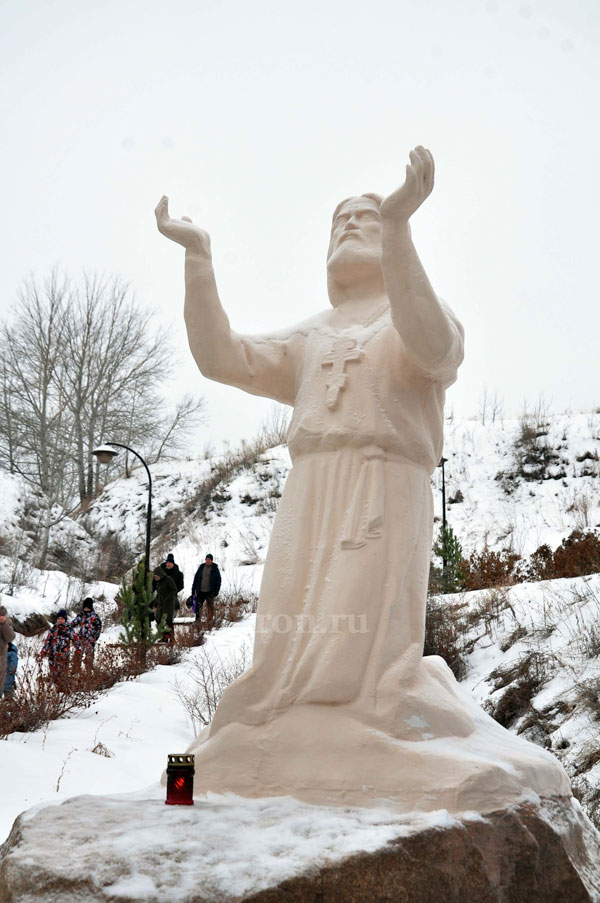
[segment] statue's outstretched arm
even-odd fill
[[[190,348],[200,370],[208,378],[239,387],[251,393],[273,398],[288,404],[293,404],[295,390],[294,377],[284,343],[271,340],[240,336],[231,329],[228,317],[221,305],[213,269],[209,234],[186,218],[174,219],[169,216],[167,197],[163,196],[157,206],[155,212],[159,231],[185,248],[185,298],[184,315]]]
[[[176,219],[169,217],[168,198],[163,196],[157,206],[155,212],[159,231],[185,248],[185,301],[184,314],[191,351],[203,375],[219,380],[219,363],[236,357],[236,343],[232,336],[229,320],[220,302],[212,262],[209,234],[186,218]]]
[[[409,219],[431,193],[434,182],[434,162],[431,153],[419,145],[410,154],[410,164],[406,165],[406,182],[381,204],[382,232],[382,268],[394,324],[400,335],[407,350],[420,365],[433,374],[443,365],[456,343],[456,328],[442,307],[427,277],[412,241]]]

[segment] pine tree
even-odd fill
[[[445,524],[441,528],[437,539],[433,547],[433,554],[442,559],[443,565],[442,569],[432,568],[440,592],[444,594],[458,592],[464,588],[465,583],[461,565],[463,554],[461,545],[452,528],[449,524]]]
[[[152,572],[146,573],[145,564],[145,558],[142,558],[133,572],[131,585],[123,577],[120,594],[120,598],[124,605],[124,610],[121,622],[124,631],[120,635],[119,639],[122,646],[136,650],[140,659],[145,661],[146,655],[149,648],[162,638],[166,620],[166,616],[162,617],[161,621],[153,630],[150,617],[150,607],[153,595],[152,580]]]

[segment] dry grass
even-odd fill
[[[440,597],[428,597],[426,615],[424,655],[439,655],[444,659],[458,680],[464,676],[466,671],[465,661],[462,656],[463,646],[461,638],[460,617],[456,609],[440,600]]]
[[[537,694],[546,676],[547,664],[544,656],[536,652],[528,652],[508,667],[500,668],[490,674],[490,679],[495,681],[495,690],[507,688],[498,701],[490,700],[487,707],[494,719],[507,729],[514,725],[516,721],[524,716],[533,712],[531,701]]]
[[[248,643],[244,643],[236,653],[222,659],[215,651],[201,650],[199,655],[192,664],[187,676],[192,685],[176,680],[174,689],[189,718],[195,735],[212,720],[219,702],[227,687],[248,668],[251,662],[251,651]]]
[[[69,664],[62,687],[58,688],[50,678],[44,666],[32,652],[21,659],[18,672],[17,687],[11,696],[3,698],[0,704],[0,739],[13,732],[31,732],[74,710],[88,707],[106,690],[118,682],[135,678],[142,672],[139,660],[121,647],[107,644],[100,647],[97,651],[93,668],[88,670],[85,666],[77,667],[74,661]]]

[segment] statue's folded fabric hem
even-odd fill
[[[545,797],[571,797],[569,779],[557,759],[545,750],[505,730],[485,713],[457,682],[441,658],[434,656],[423,658],[415,675],[415,684],[423,690],[419,714],[415,714],[417,701],[409,692],[402,695],[407,700],[405,717],[397,721],[396,737],[364,721],[357,706],[296,705],[282,709],[261,725],[232,721],[211,736],[207,729],[190,748],[197,756],[195,795],[232,792],[247,797],[291,796],[313,804],[348,806],[386,804],[401,812],[438,810],[490,812],[509,804],[515,804],[535,794]],[[454,735],[451,724],[461,728]]]

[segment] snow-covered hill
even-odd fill
[[[286,477],[291,465],[287,448],[281,445],[263,453],[257,458],[251,454],[224,454],[209,460],[163,464],[153,470],[153,541],[150,552],[154,561],[162,560],[171,551],[185,575],[185,591],[190,590],[195,571],[208,552],[214,555],[221,570],[226,588],[238,591],[258,591],[273,521]],[[129,479],[122,478],[111,483],[92,504],[82,520],[88,530],[98,536],[114,534],[141,554],[144,548],[147,481],[141,471],[135,471]]]
[[[449,520],[464,549],[468,551],[481,550],[485,545],[494,550],[509,549],[521,555],[528,555],[545,542],[554,548],[575,529],[588,530],[600,525],[600,413],[575,415],[541,416],[483,424],[479,421],[448,421],[445,428],[446,486]],[[441,512],[441,495],[436,491],[436,514]],[[436,486],[442,486],[439,469],[436,473]],[[456,503],[457,494],[465,500]]]
[[[600,525],[600,414],[591,413],[490,422],[448,420],[445,430],[445,469],[447,516],[466,553],[487,547],[496,551],[507,549],[526,556],[545,542],[554,548],[575,529],[592,529]],[[263,562],[276,508],[290,464],[286,447],[279,447],[238,469],[209,493],[210,503],[196,506],[193,499],[219,460],[161,466],[155,481],[155,508],[158,514],[176,506],[179,512],[172,530],[173,540],[181,544],[181,557],[211,549],[226,569],[247,569]],[[113,529],[143,549],[143,540],[146,482],[138,471],[131,479],[113,482],[92,505],[85,521],[96,533]],[[436,520],[442,520],[441,469],[437,469],[432,479]]]
[[[600,827],[600,573],[578,578],[552,580],[441,597],[434,601],[441,605],[445,626],[452,624],[456,630],[455,645],[465,663],[463,682],[482,706],[507,728],[547,748],[562,761],[571,779],[574,791]]]
[[[550,416],[539,413],[516,420],[448,420],[445,429],[445,476],[448,520],[466,553],[486,547],[496,551],[507,549],[526,556],[545,542],[554,548],[575,529],[592,529],[600,525],[600,413]],[[208,550],[214,554],[230,582],[258,585],[276,508],[291,461],[285,446],[264,451],[257,459],[251,448],[200,459],[161,463],[153,466],[153,558],[163,558],[167,551],[174,551],[189,578]],[[67,518],[52,528],[50,540],[51,566],[85,575],[101,571],[101,545],[108,540],[118,541],[133,559],[144,551],[147,480],[142,469],[135,469],[130,477],[110,482],[84,513]],[[35,562],[36,511],[40,501],[16,477],[0,472],[0,556]],[[436,518],[442,520],[441,471],[439,467],[432,478]],[[8,581],[10,566],[0,557],[0,584]]]
[[[478,700],[508,727],[550,748],[564,763],[587,810],[597,818],[600,810],[600,744],[597,738],[600,719],[600,575],[442,597],[436,603],[464,663],[463,680]],[[526,556],[544,542],[554,548],[575,529],[592,529],[600,525],[600,414],[490,422],[450,420],[446,425],[445,468],[448,519],[465,550],[510,549]],[[192,727],[174,687],[175,677],[188,675],[197,651],[189,651],[181,665],[160,667],[131,684],[115,686],[91,709],[53,723],[47,731],[11,736],[0,748],[1,761],[9,770],[29,755],[36,775],[35,789],[13,787],[4,812],[5,831],[17,810],[39,800],[54,800],[92,788],[99,793],[140,789],[152,780],[173,743],[183,748],[191,738]],[[187,593],[197,565],[212,551],[223,572],[224,588],[242,595],[258,589],[273,519],[290,464],[287,448],[280,446],[259,454],[226,454],[196,461],[170,462],[153,467],[154,505],[153,560],[161,560],[170,550],[185,572]],[[0,599],[19,619],[34,610],[48,613],[65,604],[75,607],[83,595],[103,596],[109,606],[117,585],[91,583],[58,570],[39,572],[29,564],[36,543],[30,532],[36,504],[17,479],[0,473]],[[113,481],[78,520],[66,519],[56,534],[75,559],[90,556],[102,538],[113,536],[135,557],[143,552],[147,490],[144,474],[136,470],[130,478]],[[217,633],[210,640],[232,651],[252,634],[251,618]],[[437,519],[441,520],[441,470],[432,479]],[[96,736],[114,755],[105,759],[90,752]],[[149,767],[134,769],[135,756],[142,757]]]

